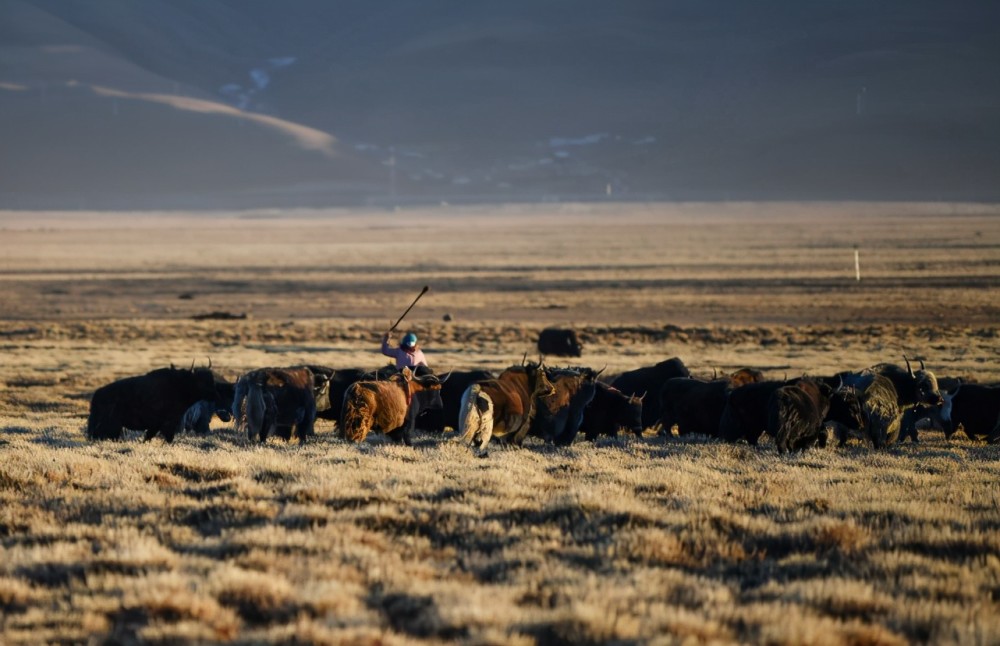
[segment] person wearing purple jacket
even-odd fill
[[[423,352],[417,345],[417,338],[415,334],[411,332],[406,333],[402,338],[398,347],[392,347],[390,344],[390,332],[386,332],[383,337],[381,350],[384,355],[395,359],[395,364],[397,369],[401,369],[404,367],[414,368],[420,365],[427,366],[427,362]]]

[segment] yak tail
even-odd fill
[[[234,427],[237,432],[244,430],[246,426],[246,399],[249,380],[245,377],[241,377],[234,386],[234,398],[231,407],[231,411],[234,422]]]
[[[263,428],[265,423],[266,411],[263,388],[257,383],[250,381],[247,386],[244,407],[244,413],[243,422],[247,435],[248,439],[252,440],[255,436],[259,437]]]
[[[459,418],[459,432],[465,445],[478,440],[480,451],[485,450],[493,434],[493,402],[489,395],[483,392],[479,384],[473,384],[464,392],[462,397]]]
[[[367,399],[372,393],[356,388],[353,384],[345,394],[341,418],[339,426],[343,437],[354,442],[363,442],[370,430],[373,423],[373,413],[370,408]]]

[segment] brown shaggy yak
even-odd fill
[[[478,441],[480,450],[484,452],[492,436],[520,445],[527,434],[536,411],[538,399],[552,396],[556,391],[547,377],[544,364],[540,362],[505,369],[498,377],[471,385],[463,395],[458,429],[466,445]]]
[[[394,440],[401,439],[407,446],[411,445],[411,433],[416,416],[425,408],[442,408],[440,393],[443,381],[433,374],[415,378],[410,368],[404,368],[401,372],[381,381],[358,381],[350,385],[345,394],[339,427],[342,436],[355,442],[362,442],[372,429],[380,430]]]

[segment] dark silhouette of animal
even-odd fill
[[[827,422],[835,427],[840,446],[844,446],[849,436],[855,436],[870,442],[874,448],[879,449],[895,443],[899,436],[902,412],[898,403],[899,397],[892,381],[884,375],[878,374],[862,382],[868,385],[861,386],[843,385],[835,391]]]
[[[768,407],[768,432],[774,439],[779,452],[805,449],[816,445],[825,446],[827,434],[824,421],[829,409],[832,391],[829,385],[819,380],[807,378],[800,378],[793,384],[782,386],[773,392]]]
[[[538,350],[541,354],[565,357],[580,357],[582,353],[582,346],[578,339],[575,331],[571,329],[547,328],[541,331],[537,343]]]
[[[291,440],[293,429],[301,444],[313,431],[316,414],[313,372],[304,365],[286,368],[263,368],[251,371],[241,376],[236,385],[232,413],[237,422],[237,430],[245,431],[250,439],[256,436],[264,443],[271,432],[287,441]]]
[[[900,421],[899,442],[904,442],[908,437],[912,443],[919,443],[918,431],[921,427],[922,422],[934,414],[935,407],[921,404],[903,409]],[[945,392],[941,394],[945,397]]]
[[[484,370],[471,370],[467,371],[451,371],[441,389],[441,399],[444,407],[440,409],[427,409],[421,412],[416,421],[417,428],[425,431],[441,433],[448,427],[457,430],[459,426],[459,419],[462,397],[466,389],[474,383],[495,378],[497,374]]]
[[[960,429],[971,439],[985,439],[992,443],[1000,442],[1000,387],[975,384],[961,384],[953,393],[943,393],[942,405],[925,410],[924,418],[930,423],[931,427],[944,432],[947,440]]]
[[[183,420],[183,431],[193,431],[201,436],[209,433],[211,420],[214,415],[224,422],[231,422],[230,410],[234,395],[235,385],[214,372],[216,396],[214,400],[201,400],[190,407],[185,413]]]
[[[527,434],[537,410],[539,400],[553,395],[556,391],[547,378],[543,362],[507,368],[495,379],[486,380],[469,386],[463,395],[458,429],[465,444],[478,443],[480,451],[485,451],[492,437],[520,446]]]
[[[91,398],[86,435],[91,440],[121,440],[125,429],[145,431],[145,441],[150,440],[159,433],[166,442],[172,442],[176,434],[182,430],[185,413],[196,403],[203,400],[216,401],[217,396],[216,383],[217,377],[210,368],[194,368],[186,369],[172,367],[157,369],[143,375],[124,378],[98,388]]]
[[[589,368],[567,369],[549,368],[546,372],[546,376],[553,386],[554,393],[537,404],[537,411],[531,423],[529,434],[560,446],[569,445],[578,433],[585,409],[592,400],[596,389],[596,380],[600,373]]]
[[[690,378],[674,378],[665,382],[659,394],[661,413],[662,434],[670,435],[672,426],[677,425],[679,434],[700,434],[718,438],[720,423],[730,391],[741,386],[762,381],[764,377],[760,371],[747,368],[742,368],[723,378],[706,381]]]
[[[880,375],[890,380],[897,394],[897,405],[901,409],[920,404],[941,405],[942,399],[937,379],[931,371],[926,370],[922,359],[920,370],[914,372],[908,359],[904,354],[905,368],[889,363],[881,363],[860,371],[841,373],[835,377],[840,379],[843,385],[863,389],[869,386],[874,376]]]
[[[362,442],[372,430],[379,430],[395,441],[401,441],[408,446],[412,446],[412,431],[420,411],[426,408],[442,408],[441,395],[442,382],[434,373],[418,377],[407,366],[400,371],[383,380],[364,380],[355,382],[349,386],[344,398],[342,417],[339,427],[341,436],[355,442]]]
[[[681,359],[674,357],[654,365],[640,368],[622,373],[613,379],[610,384],[626,395],[636,395],[643,398],[649,392],[649,397],[644,399],[642,410],[642,423],[644,428],[651,427],[660,421],[662,414],[658,395],[666,381],[673,378],[690,377],[690,373]]]
[[[727,442],[733,443],[743,439],[751,445],[757,445],[761,435],[768,430],[768,404],[775,391],[794,382],[785,380],[781,381],[774,380],[748,384],[732,390],[728,392],[726,402],[719,423],[719,437]]]
[[[638,438],[643,435],[642,414],[643,397],[625,394],[613,387],[598,381],[593,398],[588,406],[584,410],[583,418],[578,430],[583,433],[588,441],[593,441],[600,435],[617,436],[619,429],[624,428],[633,432]],[[574,437],[567,436],[564,440],[568,443],[572,442]]]

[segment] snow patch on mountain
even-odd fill
[[[292,65],[297,61],[297,57],[287,56],[269,58],[262,66],[253,68],[249,71],[250,83],[246,86],[240,83],[227,83],[219,88],[218,92],[241,110],[250,111],[254,110],[260,94],[271,84],[273,72]]]

